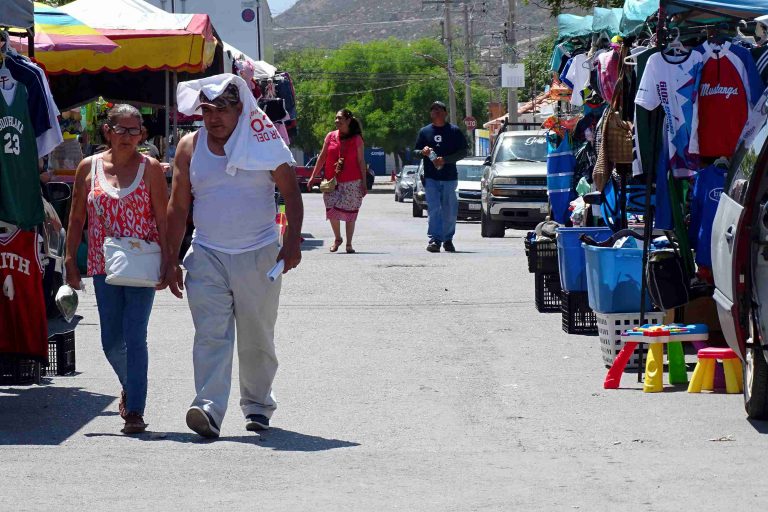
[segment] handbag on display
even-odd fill
[[[617,84],[609,107],[604,122],[603,136],[605,141],[606,160],[615,164],[631,164],[634,158],[633,153],[634,146],[633,139],[633,124],[622,119],[622,110],[621,105],[623,90],[623,83],[624,73],[623,66],[620,66]],[[622,49],[621,53],[620,62],[623,62],[627,50]]]
[[[662,310],[673,309],[686,305],[690,301],[689,290],[689,284],[681,258],[674,249],[664,249],[652,252],[649,257],[647,265],[647,281],[649,293],[654,304]]]
[[[162,250],[158,243],[134,237],[120,236],[108,236],[110,229],[104,222],[105,235],[103,250],[105,261],[106,284],[118,286],[139,287],[156,287],[161,281],[160,271],[162,262]],[[93,158],[91,173],[91,188],[93,189],[94,179],[98,179],[95,171],[97,158]],[[97,211],[97,216],[101,213]]]
[[[335,165],[335,173],[331,179],[324,178],[321,182],[319,186],[321,193],[331,193],[336,189],[337,185],[337,176],[343,169],[344,162],[343,153],[343,143],[339,137],[340,156]]]

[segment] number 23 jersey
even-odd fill
[[[44,215],[40,187],[36,138],[29,113],[26,87],[18,81],[13,90],[0,92],[0,220],[17,225],[23,229],[30,229],[44,221]]]

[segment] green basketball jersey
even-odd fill
[[[43,222],[44,216],[39,177],[36,139],[29,114],[27,89],[23,84],[17,82],[11,103],[7,103],[4,95],[0,91],[0,220],[17,225],[23,229],[30,229]]]

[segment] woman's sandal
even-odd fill
[[[346,248],[346,253],[350,254],[354,254],[357,252],[349,245],[347,245]]]
[[[343,239],[336,239],[332,245],[330,247],[330,252],[337,252],[339,248],[342,244],[343,243]]]

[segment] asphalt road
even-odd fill
[[[191,353],[193,330],[187,305],[165,292],[158,295],[150,324],[150,383],[146,416],[151,432],[137,437],[123,436],[117,409],[118,383],[101,352],[93,289],[81,299],[82,321],[77,330],[77,376],[49,379],[43,386],[0,388],[0,511],[137,510],[393,511],[623,510],[756,510],[766,504],[766,490],[761,478],[768,446],[768,426],[746,421],[740,396],[717,394],[690,395],[677,387],[658,394],[643,394],[633,374],[624,377],[622,390],[602,390],[604,372],[598,338],[564,335],[560,315],[535,312],[533,276],[527,272],[520,231],[508,231],[505,239],[481,239],[477,223],[459,223],[454,254],[425,252],[427,219],[412,219],[410,205],[393,202],[390,187],[378,184],[363,206],[353,255],[328,253],[331,237],[319,194],[305,194],[307,244],[301,268],[285,277],[276,338],[281,365],[275,385],[279,406],[270,432],[258,436],[245,431],[239,408],[236,378],[221,440],[204,441],[186,429],[183,416],[193,396]]]

